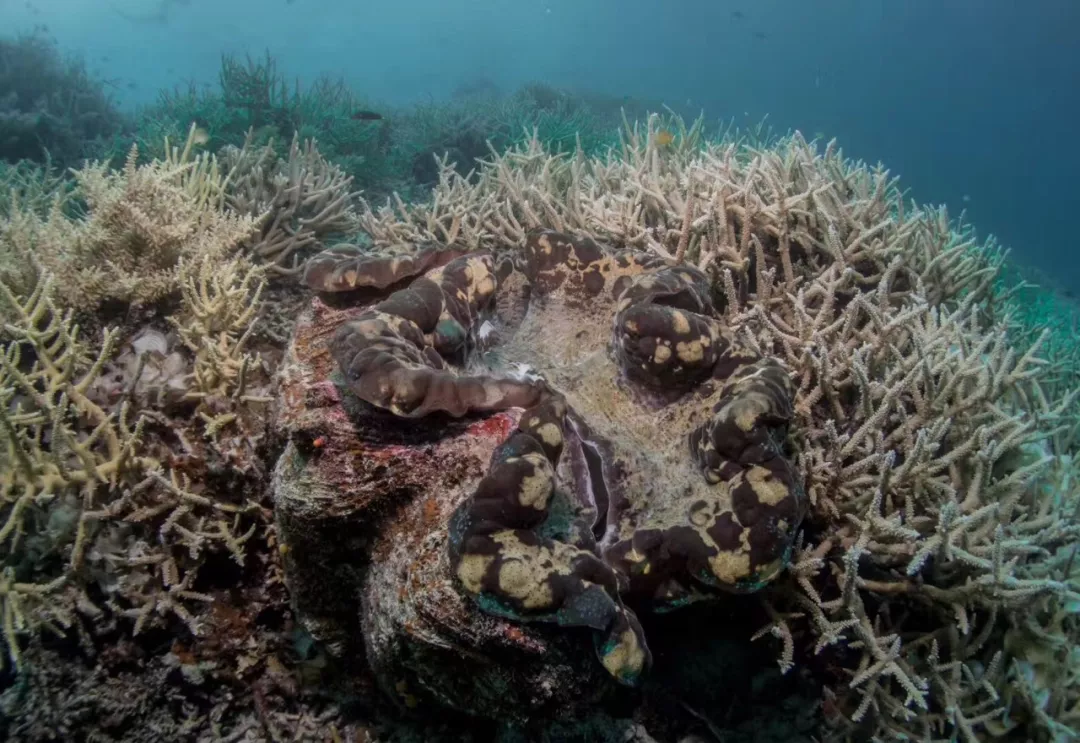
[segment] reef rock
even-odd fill
[[[448,555],[448,526],[453,512],[470,497],[487,471],[494,450],[516,429],[523,411],[514,408],[482,417],[428,416],[421,420],[404,420],[358,399],[343,385],[327,343],[337,329],[363,312],[363,308],[338,309],[316,299],[299,319],[280,370],[276,433],[287,442],[273,476],[273,493],[280,548],[297,621],[345,666],[366,661],[383,690],[408,709],[435,702],[466,713],[502,719],[568,712],[610,687],[609,678],[591,657],[589,634],[559,632],[545,625],[525,625],[488,614],[455,587]]]

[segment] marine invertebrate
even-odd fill
[[[204,256],[197,264],[182,264],[180,270],[183,309],[179,315],[170,318],[182,341],[195,355],[191,396],[201,398],[212,396],[243,398],[248,377],[257,359],[247,352],[245,347],[254,328],[260,297],[265,286],[264,270],[250,265],[243,258],[217,262]]]
[[[454,416],[518,407],[526,409],[517,428],[497,450],[475,493],[453,515],[450,528],[451,564],[461,587],[487,611],[516,618],[593,628],[602,665],[617,679],[633,684],[649,664],[649,651],[638,620],[622,599],[627,595],[654,605],[674,606],[725,591],[754,591],[782,571],[804,510],[802,490],[785,450],[793,386],[781,364],[736,344],[715,312],[707,279],[700,271],[636,250],[611,250],[591,240],[543,230],[529,235],[519,256],[457,255],[452,249],[423,251],[413,260],[332,250],[311,260],[305,275],[315,289],[338,290],[364,285],[384,286],[441,260],[447,261],[340,327],[330,346],[348,385],[363,401],[408,418],[444,413]],[[484,348],[463,372],[452,368],[476,342]],[[516,364],[529,369],[528,374],[512,374]]]
[[[255,148],[251,131],[242,148],[229,147],[222,153],[230,171],[227,202],[231,211],[261,219],[261,227],[248,252],[253,259],[268,266],[277,275],[292,275],[300,272],[309,253],[322,247],[322,241],[331,235],[349,232],[354,227],[355,214],[351,201],[354,195],[350,190],[352,177],[320,155],[315,140],[301,141],[298,135],[293,137],[287,158],[279,158],[271,144]]]
[[[122,170],[113,170],[105,163],[91,163],[73,173],[76,185],[73,196],[86,202],[86,213],[75,217],[65,212],[59,200],[46,216],[22,207],[0,222],[0,253],[19,257],[24,266],[34,259],[53,275],[59,289],[56,300],[88,310],[108,301],[147,305],[179,290],[178,270],[181,260],[224,259],[238,251],[257,230],[257,218],[224,211],[220,204],[224,179],[213,156],[192,153],[193,126],[182,149],[169,149],[166,158],[139,166],[137,146],[131,149]],[[31,291],[34,276],[19,276],[22,285],[11,286],[18,294]]]
[[[721,311],[733,335],[752,350],[784,359],[794,383],[793,431],[809,503],[807,526],[786,572],[759,594],[769,618],[758,637],[775,637],[781,668],[826,666],[833,723],[841,736],[869,730],[883,739],[952,735],[967,739],[1019,730],[1033,739],[1060,734],[1079,691],[1071,673],[1056,684],[1037,670],[1051,645],[1056,663],[1070,662],[1063,649],[1080,639],[1072,613],[1080,585],[1072,569],[1079,497],[1075,476],[1077,394],[1071,352],[1039,333],[1012,333],[1016,303],[994,285],[1005,256],[994,243],[982,244],[943,210],[911,206],[886,170],[846,159],[833,141],[821,151],[797,132],[771,143],[735,136],[705,142],[699,126],[652,116],[647,122],[625,126],[621,146],[602,159],[548,152],[538,140],[490,160],[470,182],[444,167],[430,202],[363,210],[362,222],[377,244],[437,243],[485,251],[520,242],[531,229],[552,226],[697,265],[726,299]],[[673,132],[673,141],[660,146],[656,133]],[[996,683],[1011,689],[1005,698],[989,690]],[[1002,640],[1038,636],[1040,643]]]
[[[46,276],[28,297],[21,299],[0,282],[0,297],[11,319],[5,327],[11,339],[0,356],[0,583],[0,627],[7,654],[16,665],[21,661],[16,633],[45,625],[55,627],[70,624],[70,610],[54,595],[66,585],[70,571],[83,563],[93,519],[90,514],[100,497],[132,473],[147,465],[137,451],[143,428],[141,420],[131,426],[126,403],[116,415],[105,411],[86,393],[112,352],[116,337],[115,330],[106,332],[95,355],[80,337],[70,311],[62,312],[52,300],[51,278]],[[23,543],[51,530],[53,539],[74,541],[60,574],[41,575],[38,569],[21,568]],[[85,421],[90,433],[85,435],[78,421]]]

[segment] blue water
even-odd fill
[[[1075,210],[1080,201],[1080,150],[1071,143],[1080,113],[1080,3],[1070,0],[903,0],[743,0],[399,0],[379,3],[326,0],[93,0],[0,0],[0,28],[9,33],[45,24],[64,50],[84,54],[92,69],[115,81],[118,99],[129,106],[154,100],[159,89],[187,79],[216,84],[220,54],[270,51],[287,73],[308,81],[324,71],[344,76],[356,89],[377,100],[399,103],[445,97],[459,85],[484,77],[509,90],[527,80],[542,80],[559,86],[665,102],[683,112],[755,122],[767,114],[774,127],[838,137],[848,154],[887,165],[921,202],[946,203],[955,213],[964,208],[982,235],[992,233],[1013,250],[1014,257],[1052,274],[1062,285],[1080,291],[1080,261],[1073,260]]]
[[[443,98],[460,85],[483,77],[508,90],[527,80],[542,80],[559,86],[665,102],[682,112],[754,122],[767,115],[775,128],[836,136],[850,155],[887,165],[921,202],[946,203],[956,214],[964,208],[982,235],[995,234],[1019,260],[1046,271],[1064,286],[1080,292],[1080,262],[1073,258],[1075,210],[1080,201],[1080,151],[1072,142],[1080,110],[1080,3],[1070,0],[903,0],[667,0],[399,0],[379,3],[326,0],[93,0],[0,0],[0,28],[9,33],[44,24],[65,50],[84,54],[92,69],[115,81],[119,101],[129,106],[154,100],[159,89],[187,79],[216,84],[220,53],[271,52],[286,72],[308,81],[324,71],[343,76],[358,90],[376,100],[398,103]]]

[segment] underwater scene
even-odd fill
[[[1080,741],[1080,263],[1077,246],[1080,5],[1071,1],[701,0],[402,0],[385,4],[319,0],[0,0],[0,740],[28,742],[619,743]]]

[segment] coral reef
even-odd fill
[[[811,505],[789,568],[759,595],[770,620],[760,634],[779,639],[783,669],[803,662],[832,677],[828,711],[834,726],[851,734],[920,737],[934,731],[967,739],[1021,729],[1052,737],[1070,707],[1075,692],[1067,681],[1055,687],[1035,668],[1038,652],[1015,637],[1057,637],[1057,647],[1068,647],[1076,587],[1069,571],[1077,530],[1075,481],[1070,474],[1073,443],[1056,434],[1075,429],[1075,389],[1049,384],[1037,339],[1029,347],[1011,347],[1009,303],[992,291],[1002,257],[950,223],[944,211],[908,208],[887,172],[845,160],[832,144],[821,154],[797,134],[763,149],[732,142],[702,143],[700,129],[654,118],[644,127],[626,127],[621,148],[600,160],[548,153],[538,141],[496,158],[471,183],[446,167],[429,203],[364,209],[363,224],[378,244],[439,242],[483,250],[524,243],[530,230],[545,227],[583,232],[613,243],[696,264],[725,297],[723,316],[734,337],[760,355],[780,357],[792,374],[796,460]],[[655,136],[660,129],[678,132],[672,142]]]
[[[90,74],[81,60],[63,59],[55,43],[47,38],[40,29],[32,33],[0,40],[0,160],[15,163],[21,160],[32,160],[40,163],[53,162],[62,167],[78,165],[82,159],[95,156],[103,151],[125,123],[105,90],[103,82]]]
[[[570,151],[579,146],[594,154],[611,145],[622,109],[633,115],[645,113],[639,101],[572,93],[535,82],[507,94],[467,85],[449,101],[424,103],[404,108],[372,101],[353,91],[343,80],[322,75],[307,86],[288,78],[271,54],[258,58],[223,55],[216,89],[207,89],[192,83],[162,93],[156,104],[139,113],[135,138],[143,154],[162,159],[161,144],[164,138],[181,139],[193,120],[205,130],[208,148],[216,152],[228,146],[241,148],[247,140],[254,149],[270,145],[278,158],[287,158],[290,139],[317,140],[322,154],[352,179],[353,188],[361,190],[372,200],[381,201],[396,192],[406,198],[423,197],[438,180],[441,161],[454,166],[463,177],[476,168],[479,160],[526,140],[533,133],[560,150]],[[358,111],[375,111],[382,119],[354,118]],[[127,151],[114,153],[118,165]]]
[[[189,108],[113,171],[100,162],[78,170],[73,194],[46,169],[7,171],[15,195],[1,204],[0,509],[0,735],[18,739],[403,739],[400,729],[366,727],[367,720],[417,720],[408,734],[427,740],[680,740],[689,735],[739,736],[761,719],[779,724],[773,739],[1072,740],[1080,729],[1077,449],[1077,361],[1065,318],[1042,330],[1044,308],[1007,274],[1004,253],[943,212],[907,203],[887,171],[848,160],[834,145],[729,133],[710,140],[700,123],[658,116],[622,128],[617,148],[597,156],[588,142],[496,139],[477,168],[472,156],[436,158],[431,199],[374,204],[419,152],[394,143],[411,122],[396,115],[379,124],[355,120],[323,154],[308,139],[352,115],[342,88],[290,93],[269,61],[229,67],[228,94],[195,99],[236,123],[219,131]],[[516,112],[554,111],[553,132],[577,109],[558,92],[535,87],[517,94]],[[354,211],[352,169],[364,160],[380,185]],[[95,331],[118,305],[125,311],[97,345],[76,324],[77,310]],[[234,151],[207,155],[193,120]],[[358,144],[348,173],[333,162],[354,131]],[[292,306],[305,306],[286,349],[281,329]],[[308,300],[288,277],[301,274],[322,296]],[[359,225],[368,238],[326,248]]]
[[[0,255],[6,265],[23,267],[20,276],[8,276],[9,287],[17,293],[27,293],[35,281],[34,263],[51,273],[61,288],[56,300],[88,311],[108,302],[146,306],[167,297],[180,289],[179,268],[183,260],[219,259],[239,251],[258,228],[255,218],[222,211],[220,202],[224,179],[213,155],[192,152],[192,130],[182,151],[167,146],[169,157],[138,166],[138,148],[132,147],[122,171],[113,171],[104,163],[90,163],[74,173],[75,189],[72,197],[85,204],[85,214],[71,215],[58,200],[45,216],[28,206],[14,210],[0,225]]]
[[[301,143],[298,135],[294,136],[287,158],[278,158],[271,143],[259,149],[253,146],[250,133],[242,148],[225,148],[223,157],[229,168],[228,205],[234,212],[263,219],[261,229],[249,251],[256,261],[267,266],[276,274],[291,275],[300,272],[309,253],[319,248],[327,237],[354,231],[356,218],[350,188],[352,178],[320,154],[313,139]]]
[[[87,343],[80,339],[70,311],[62,312],[52,298],[53,284],[48,274],[27,299],[19,299],[3,284],[0,290],[14,320],[6,326],[10,336],[0,381],[5,411],[0,418],[5,440],[0,538],[3,559],[4,639],[9,657],[19,663],[19,645],[16,634],[43,624],[70,628],[75,610],[86,619],[103,615],[102,603],[118,615],[133,618],[135,633],[173,613],[197,634],[199,629],[187,602],[210,602],[212,597],[192,587],[205,552],[222,549],[243,566],[244,544],[256,531],[245,515],[256,509],[237,488],[231,496],[207,497],[191,481],[215,466],[210,448],[177,454],[170,443],[149,434],[162,419],[145,410],[133,421],[127,396],[113,402],[96,398],[118,340],[116,330],[107,330],[95,355],[89,355]],[[245,470],[240,461],[227,462],[232,479]],[[169,434],[184,438],[180,427]]]
[[[44,216],[53,207],[58,198],[61,208],[70,203],[71,184],[50,160],[43,164],[38,164],[28,160],[23,160],[13,164],[0,162],[0,219],[7,219],[15,211],[25,208]]]
[[[184,697],[195,705],[199,689],[164,693],[159,683],[125,707],[116,705],[124,686],[140,674],[181,674],[197,688],[210,677],[218,707],[234,709],[227,688],[260,679],[262,694],[279,694],[276,678],[289,689],[287,673],[268,666],[268,653],[290,642],[280,626],[285,599],[274,552],[270,511],[259,504],[265,477],[267,391],[274,355],[252,347],[264,272],[216,245],[238,250],[254,222],[225,213],[222,179],[211,156],[191,156],[191,139],[182,151],[169,149],[167,160],[136,167],[134,154],[122,173],[95,164],[80,172],[89,217],[67,216],[58,198],[46,217],[21,207],[3,227],[29,266],[21,286],[0,283],[5,346],[0,362],[0,472],[0,614],[3,631],[3,729],[24,739],[47,739],[79,725],[86,709],[105,712],[119,728],[136,721],[188,734],[192,728],[157,707]],[[57,243],[42,246],[38,239],[62,233],[97,239],[103,263],[131,257],[130,271],[139,272],[159,247],[174,263],[153,290],[171,285],[176,304],[161,307],[176,332],[167,334],[143,318],[131,327],[105,329],[99,344],[84,338],[75,319],[72,290],[92,287],[76,269],[90,270],[89,262],[68,267],[67,284],[49,268],[64,268]],[[67,661],[56,658],[47,638],[73,642],[84,660],[117,670],[107,693],[91,703],[85,682],[75,697],[56,700],[55,715],[43,717],[32,709],[56,692],[45,679]],[[170,666],[160,654],[145,655],[160,630],[176,637]],[[243,618],[239,607],[271,606],[278,620]],[[135,280],[111,288],[111,299],[131,299],[140,288]],[[147,205],[170,210],[183,226],[161,213],[141,211]],[[28,667],[27,657],[47,658],[47,668]],[[107,659],[123,645],[131,656]]]
[[[43,622],[59,632],[73,622],[68,611],[53,603],[52,596],[66,588],[68,571],[78,571],[85,563],[88,534],[101,493],[148,465],[135,452],[142,435],[142,423],[130,424],[126,405],[114,417],[87,396],[87,391],[117,342],[115,333],[106,333],[95,356],[78,336],[70,312],[64,314],[51,302],[51,281],[47,277],[24,301],[0,284],[0,295],[12,318],[6,329],[11,338],[0,361],[0,396],[4,451],[0,497],[0,554],[4,558],[0,597],[5,655],[17,665],[21,662],[17,634]],[[43,575],[57,559],[68,565],[57,575]],[[53,543],[71,540],[70,555]],[[77,422],[84,421],[92,434],[84,437]]]

